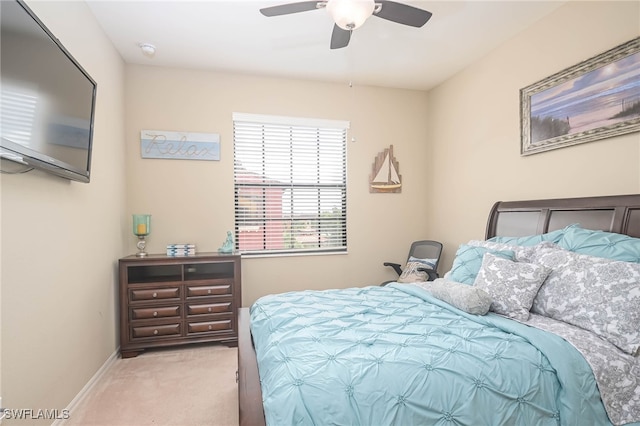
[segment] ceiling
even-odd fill
[[[349,46],[331,51],[329,47],[333,23],[326,10],[321,9],[284,16],[266,17],[259,13],[259,8],[292,2],[285,0],[132,1],[87,0],[90,9],[127,63],[209,70],[348,83],[410,89],[427,90],[437,85],[488,53],[527,27],[562,5],[566,1],[479,1],[437,1],[395,0],[432,12],[433,16],[423,28],[414,28],[371,16],[363,26],[354,31]],[[152,58],[143,55],[139,43],[151,43],[157,48]]]

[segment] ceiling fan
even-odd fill
[[[325,1],[303,1],[273,6],[259,9],[263,15],[270,17],[296,13],[325,8],[335,21],[330,44],[331,49],[339,49],[347,46],[350,40],[352,31],[359,27],[372,15],[394,22],[414,27],[421,27],[431,18],[432,13],[412,6],[392,1],[380,0],[327,0]]]

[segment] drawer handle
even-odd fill
[[[210,330],[212,330],[212,325],[209,325],[208,328]]]
[[[157,317],[158,316],[158,312],[156,311],[154,311],[153,314],[154,317]]]
[[[156,328],[153,333],[155,335],[159,334],[158,333],[158,331]]]
[[[212,290],[211,292],[211,289],[208,289],[207,293],[210,294],[211,294]]]
[[[157,292],[154,292],[152,295],[153,298],[156,298],[157,296]]]
[[[208,312],[212,312],[212,308],[210,306],[208,309]]]

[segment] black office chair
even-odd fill
[[[428,277],[428,281],[432,281],[439,277],[437,270],[443,247],[443,244],[437,241],[429,240],[421,240],[412,243],[407,258],[407,263],[411,258],[422,259],[430,259],[434,264],[433,269],[426,267],[422,268],[418,268],[418,271],[426,272]],[[382,265],[392,267],[398,275],[399,278],[403,273],[401,265],[397,263],[385,262]],[[384,285],[394,281],[389,281],[381,284]]]

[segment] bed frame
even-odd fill
[[[583,228],[608,231],[640,238],[640,194],[628,195],[503,202],[496,202],[491,209],[488,220],[485,237],[490,238],[496,236],[520,236],[540,234],[559,229],[574,223],[580,223]],[[265,425],[265,422],[256,356],[250,332],[249,308],[240,308],[239,313],[238,375],[239,409],[239,426],[252,426]]]

